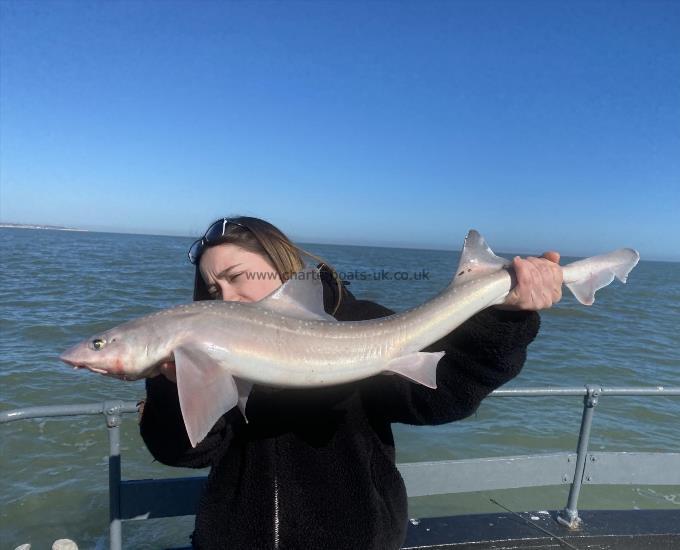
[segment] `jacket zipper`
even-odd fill
[[[275,473],[274,484],[274,540],[274,548],[277,550],[279,547],[279,514],[278,491],[278,483],[277,478]]]
[[[274,477],[274,512],[273,525],[274,549],[278,550],[279,546],[279,510],[278,487],[278,482],[276,469],[276,465],[277,449],[276,441],[274,438],[274,459],[273,463]]]

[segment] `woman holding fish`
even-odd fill
[[[274,388],[253,384],[243,414],[237,406],[226,412],[194,448],[187,433],[180,406],[174,362],[161,365],[161,376],[147,379],[147,396],[140,424],[141,434],[154,457],[166,465],[212,469],[197,511],[192,546],[204,549],[400,549],[407,532],[407,499],[403,481],[396,468],[392,422],[431,426],[464,418],[473,413],[486,395],[518,374],[526,358],[526,348],[538,332],[539,318],[535,311],[549,307],[561,298],[562,271],[557,264],[560,256],[552,251],[541,258],[513,259],[512,266],[516,283],[504,303],[484,310],[426,349],[423,357],[437,352],[436,389],[402,376],[374,376],[354,382],[317,388]],[[275,227],[258,218],[241,217],[216,221],[191,247],[188,258],[195,265],[194,300],[218,300],[255,303],[268,296],[303,268],[303,252]],[[395,313],[376,303],[355,298],[324,263],[319,272],[323,293],[323,310],[341,322],[383,318]]]

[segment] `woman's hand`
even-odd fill
[[[504,303],[495,307],[505,310],[515,310],[536,311],[548,308],[560,301],[562,294],[562,270],[559,266],[560,254],[551,250],[543,254],[542,258],[530,257],[523,259],[518,256],[513,259],[512,266],[515,273],[516,285],[509,293]]]
[[[165,376],[166,378],[175,383],[177,382],[176,375],[176,366],[174,361],[170,361],[168,362],[164,362],[159,365],[159,373]]]

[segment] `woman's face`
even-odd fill
[[[207,248],[203,253],[200,259],[199,268],[204,281],[212,298],[227,301],[256,302],[267,296],[281,285],[281,281],[276,271],[270,263],[258,254],[248,251],[233,244],[223,244]]]

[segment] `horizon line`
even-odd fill
[[[0,228],[30,229],[79,232],[131,235],[194,239],[196,237],[177,233],[165,233],[141,232],[133,230],[105,230],[68,227],[49,224],[29,224],[0,221]],[[459,249],[444,248],[429,245],[425,246],[413,244],[374,244],[367,243],[361,244],[342,242],[335,242],[326,240],[318,241],[308,241],[304,239],[290,239],[294,242],[301,244],[340,246],[386,248],[395,249],[433,251],[459,253]],[[654,257],[640,260],[646,262],[680,263],[680,258],[676,259]],[[561,257],[574,258],[584,258],[589,256],[566,254],[560,253]],[[514,254],[534,256],[529,252],[518,250],[511,252]],[[498,250],[493,253],[504,254],[508,252]]]

